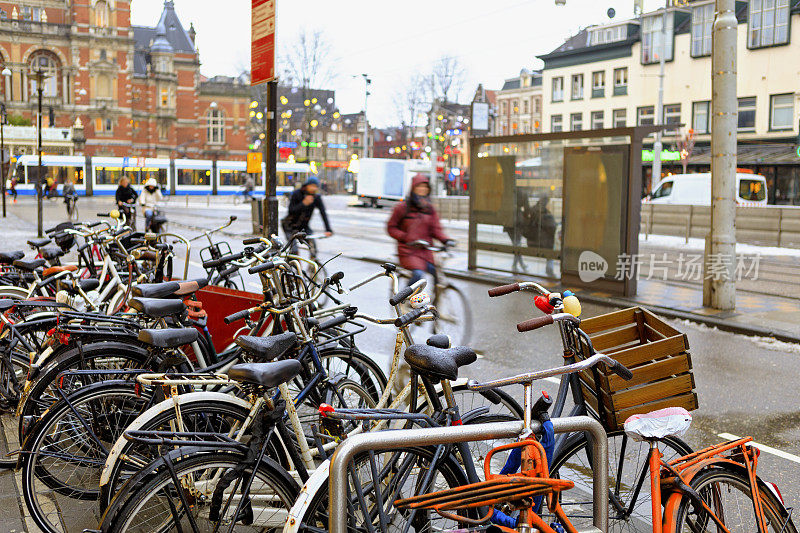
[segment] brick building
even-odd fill
[[[22,2],[0,0],[0,68],[8,67],[12,76],[0,79],[0,86],[10,115],[17,122],[35,123],[37,103],[36,71],[43,71],[43,127],[61,128],[63,141],[76,134],[75,124],[82,124],[85,146],[74,143],[45,143],[44,151],[53,154],[68,154],[82,151],[88,156],[123,156],[161,158],[244,159],[249,141],[249,117],[250,87],[247,78],[216,77],[206,80],[199,72],[200,58],[194,42],[194,28],[185,29],[175,12],[173,1],[165,1],[162,14],[154,27],[131,26],[131,0],[41,0]],[[35,154],[35,141],[26,135],[18,139],[5,138],[13,155]]]

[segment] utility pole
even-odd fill
[[[265,217],[263,228],[266,236],[278,234],[278,218],[277,179],[276,169],[277,159],[277,80],[267,81],[267,103],[265,116],[266,136],[263,146],[265,169],[265,202],[264,209]]]
[[[369,92],[369,88],[371,84],[371,80],[365,72],[362,76],[365,82],[365,94],[364,117],[364,126],[363,153],[362,157],[369,157],[368,149],[369,147],[369,127],[367,117],[367,110],[368,98],[371,93]]]
[[[43,84],[44,74],[41,68],[35,72],[37,79],[38,110],[37,119],[37,129],[38,133],[37,140],[38,167],[36,187],[37,201],[37,223],[38,237],[43,237],[43,196],[42,183],[43,175],[42,152],[42,108]]]
[[[5,219],[7,215],[6,210],[6,190],[5,183],[6,179],[5,166],[4,126],[7,118],[5,103],[0,103],[0,182],[2,198],[2,215]]]
[[[434,96],[432,101],[430,115],[430,134],[429,141],[430,151],[429,155],[431,164],[430,177],[430,183],[431,195],[438,195],[438,178],[437,167],[438,161],[436,147],[437,138],[436,137],[437,118],[436,109],[436,97]]]
[[[666,45],[668,36],[667,32],[668,8],[670,4],[670,0],[666,0],[662,21],[662,24],[659,55],[659,84],[654,124],[664,124],[663,101],[665,70],[665,63]],[[653,158],[651,181],[651,188],[655,186],[661,178],[661,163],[662,141],[663,130],[658,130],[655,135],[655,141],[653,146],[654,160]]]
[[[716,0],[716,17],[713,24],[712,43],[712,115],[711,172],[711,230],[706,242],[705,269],[703,299],[703,305],[722,310],[733,310],[735,306],[735,283],[734,279],[735,257],[735,221],[736,209],[734,196],[736,173],[738,113],[737,86],[737,30],[738,24],[735,13],[735,0]]]

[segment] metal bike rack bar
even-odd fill
[[[348,487],[347,471],[356,454],[370,450],[382,450],[399,449],[412,446],[426,446],[493,439],[518,437],[523,431],[523,422],[519,421],[419,429],[391,430],[361,434],[349,437],[336,449],[330,464],[329,486],[330,516],[330,533],[346,533]],[[586,431],[592,444],[593,460],[593,525],[603,533],[608,530],[608,506],[606,502],[608,495],[608,448],[607,435],[601,424],[590,416],[552,418],[555,433]]]

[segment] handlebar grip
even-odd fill
[[[248,271],[251,274],[255,274],[275,268],[273,261],[269,261],[249,268]]]
[[[319,324],[318,329],[320,331],[338,326],[345,323],[349,320],[347,316],[342,315],[340,316],[334,317]]]
[[[627,381],[632,379],[633,377],[632,371],[620,362],[615,360],[615,364],[611,366],[612,371],[623,379]]]
[[[247,309],[240,311],[227,316],[223,319],[226,324],[230,324],[236,321],[249,317],[250,313],[250,309]]]
[[[107,218],[110,217],[110,213],[98,213],[95,215],[99,217],[103,217]]]
[[[234,265],[220,272],[220,277],[225,278],[235,273],[239,270],[240,266]]]
[[[95,222],[87,224],[87,227],[94,228],[104,223],[100,221],[96,221],[98,222]]]
[[[231,215],[230,218],[230,219],[232,222],[237,220],[238,218],[239,217],[235,215]]]
[[[414,290],[412,286],[408,286],[397,293],[391,297],[390,296],[389,302],[391,306],[395,306],[402,302],[412,294]]]
[[[329,282],[331,284],[340,282],[343,278],[345,274],[341,271],[335,273],[330,277]]]
[[[58,228],[56,227],[51,227],[53,228],[45,229],[44,232],[49,234],[54,232],[57,231]]]
[[[257,244],[261,242],[261,239],[257,237],[253,237],[255,238],[248,238],[243,240],[243,244],[248,245]],[[235,216],[231,218],[235,220]]]
[[[413,310],[395,319],[394,324],[398,327],[402,327],[412,322],[421,316],[425,314],[429,310],[425,307],[421,307]]]
[[[488,294],[491,297],[495,297],[504,295],[512,293],[520,290],[519,283],[510,284],[501,286],[489,289]]]
[[[517,330],[520,332],[524,332],[531,331],[550,324],[554,322],[552,315],[546,315],[539,317],[528,320],[521,323],[517,324]]]

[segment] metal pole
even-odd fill
[[[278,218],[277,177],[276,167],[277,163],[277,80],[273,80],[267,83],[267,112],[265,116],[265,122],[267,129],[264,147],[266,154],[265,160],[266,190],[265,220],[263,226],[268,235],[278,235]]]
[[[41,70],[36,72],[37,76],[38,110],[37,122],[38,136],[37,144],[38,160],[38,172],[36,188],[37,198],[37,223],[38,237],[43,237],[43,201],[42,180],[43,176],[42,153],[42,96],[43,90],[42,86],[43,78],[43,73]]]
[[[6,112],[5,103],[0,103],[0,189],[2,197],[2,217],[6,218],[7,215],[6,210],[6,185],[5,187],[6,180],[4,148],[4,127],[6,120]]]
[[[366,74],[361,74],[364,78],[365,82],[365,95],[364,118],[364,144],[363,153],[362,157],[369,157],[368,149],[369,147],[369,127],[367,117],[367,112],[368,96],[370,95],[369,88],[371,81]]]
[[[345,533],[347,529],[347,502],[349,484],[347,470],[356,454],[370,450],[389,450],[421,445],[425,446],[483,440],[518,437],[525,427],[522,421],[444,427],[381,431],[361,434],[349,437],[338,446],[330,462],[329,479],[329,500],[330,504],[329,529],[331,533]],[[586,416],[552,418],[555,433],[587,431],[592,447],[593,505],[593,525],[603,533],[608,530],[608,442],[606,432],[597,420]],[[536,421],[532,426],[538,426]]]
[[[437,140],[436,135],[437,116],[436,111],[436,98],[434,97],[432,102],[430,120],[430,146],[431,150],[429,154],[431,163],[430,178],[430,184],[431,196],[437,195],[438,188],[437,177],[437,167],[438,161],[437,157],[436,144]]]
[[[711,229],[706,248],[704,286],[704,305],[723,310],[735,309],[735,284],[733,275],[735,264],[735,223],[736,209],[734,196],[736,173],[738,113],[737,86],[737,38],[738,24],[735,13],[735,0],[716,0],[716,17],[713,25],[712,64],[712,97],[713,115],[712,119],[711,204]]]
[[[668,16],[667,9],[671,0],[666,0],[662,21],[661,42],[659,54],[659,84],[654,124],[664,124],[663,109],[663,101],[665,70],[665,63],[666,45],[668,36],[667,31],[667,24]],[[662,141],[663,130],[659,130],[655,135],[655,141],[653,147],[654,156],[652,168],[651,183],[651,189],[660,181],[661,175],[661,163]]]

